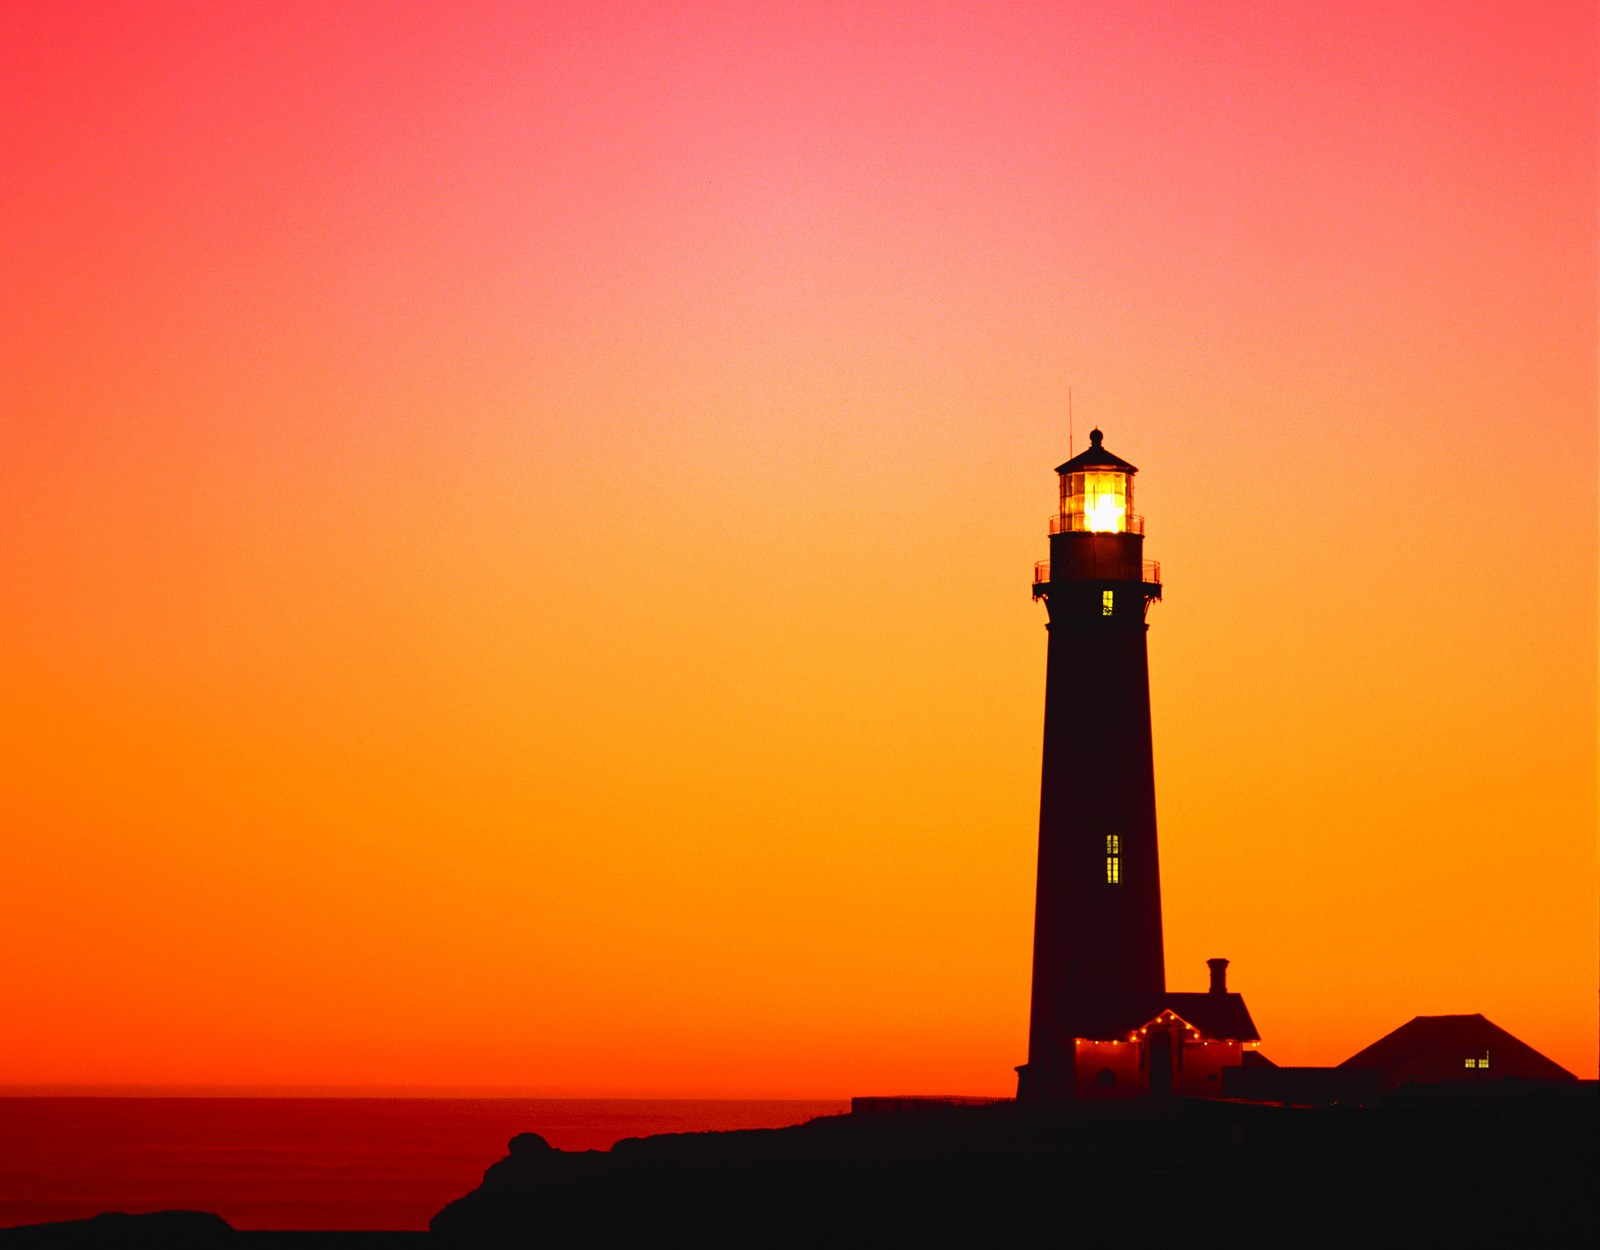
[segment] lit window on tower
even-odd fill
[[[1490,1065],[1489,1050],[1484,1050],[1481,1055],[1468,1055],[1465,1060],[1465,1068],[1470,1069],[1488,1069]]]
[[[1107,835],[1106,840],[1106,878],[1108,884],[1120,884],[1120,837],[1116,835]]]
[[[1110,590],[1106,590],[1102,592],[1102,599],[1101,603],[1103,616],[1112,616],[1114,609],[1114,592]]]

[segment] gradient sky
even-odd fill
[[[1596,17],[1593,3],[1127,3],[59,4],[0,9],[1,288],[0,925],[3,1083],[471,1087],[582,1094],[1010,1093],[1025,1049],[1046,630],[1028,589],[1068,447],[1067,403],[1140,470],[1138,502],[1168,587],[1149,634],[1169,986],[1203,989],[1206,957],[1225,955],[1278,1062],[1333,1064],[1418,1013],[1481,1012],[1582,1076],[1596,1075]]]

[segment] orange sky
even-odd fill
[[[1583,1076],[1596,1073],[1596,18],[1593,4],[358,4],[11,4],[0,15],[5,369],[0,370],[0,889],[3,1083],[464,1086],[564,1093],[841,1095],[901,1091],[1010,1092],[1024,1056],[1046,631],[1028,590],[1067,446],[1066,399],[1140,470],[1138,502],[1168,587],[1150,634],[1169,985],[1202,989],[1205,957],[1223,955],[1279,1062],[1333,1064],[1416,1013],[1481,1012]]]

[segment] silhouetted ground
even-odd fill
[[[1439,1244],[1522,1244],[1542,1235],[1569,1239],[1589,1222],[1600,1163],[1596,1086],[1501,1088],[1462,1096],[1436,1087],[1365,1108],[1320,1109],[1203,1101],[1108,1105],[1051,1113],[1006,1103],[830,1117],[787,1129],[670,1135],[619,1142],[610,1152],[561,1152],[530,1132],[512,1140],[510,1155],[488,1169],[483,1184],[436,1215],[432,1234],[234,1232],[216,1217],[179,1212],[0,1231],[0,1245],[188,1246],[249,1244],[300,1246],[442,1241],[454,1245],[585,1245],[672,1240],[750,1245],[1028,1244],[1100,1237],[1119,1244],[1201,1247],[1248,1238],[1266,1245]]]
[[[1122,1104],[1051,1114],[1009,1104],[827,1118],[789,1129],[666,1136],[620,1142],[608,1153],[555,1152],[531,1134],[513,1140],[510,1156],[490,1169],[479,1189],[442,1210],[431,1224],[437,1236],[467,1243],[562,1244],[651,1238],[668,1231],[716,1241],[795,1245],[923,1241],[1016,1244],[1090,1236],[1140,1244],[1206,1245],[1239,1236],[1324,1245],[1416,1235],[1430,1245],[1451,1238],[1470,1244],[1581,1227],[1592,1209],[1597,1160],[1595,1092],[1592,1087],[1456,1102],[1446,1098],[1395,1099],[1380,1108],[1319,1109],[1192,1101],[1157,1106]]]

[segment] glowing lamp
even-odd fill
[[[1141,531],[1133,511],[1133,474],[1137,472],[1134,466],[1104,450],[1101,432],[1097,429],[1091,433],[1091,448],[1058,468],[1060,479],[1060,509],[1054,532],[1124,533]]]
[[[1125,533],[1132,485],[1126,474],[1107,470],[1068,475],[1069,494],[1065,500],[1067,515],[1082,519],[1071,528],[1100,533]]]

